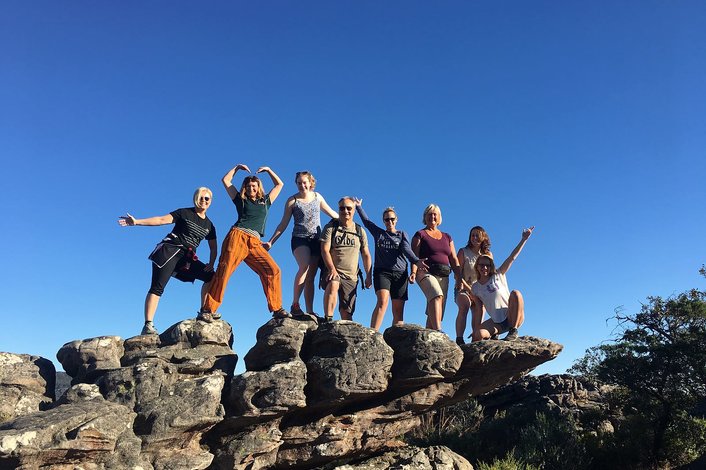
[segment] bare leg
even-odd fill
[[[481,332],[482,325],[483,311],[483,307],[482,303],[476,302],[471,304],[472,318],[472,341],[479,341],[484,339]],[[486,337],[489,338],[490,334]]]
[[[376,291],[377,302],[372,314],[371,320],[370,327],[378,331],[379,331],[381,325],[389,302],[390,294],[389,290],[385,289],[380,289]]]
[[[441,330],[441,323],[443,303],[443,296],[438,296],[427,302],[427,318],[426,327],[430,329],[437,330]]]
[[[519,328],[524,322],[524,301],[521,293],[517,290],[513,290],[510,294],[508,305],[508,322],[510,327]]]
[[[201,293],[201,307],[203,307],[205,300],[206,294],[208,294],[210,288],[211,282],[209,281],[208,283],[204,283],[202,284]]]
[[[467,295],[460,293],[456,296],[456,301],[458,305],[458,312],[456,320],[456,338],[463,338],[464,336],[467,323],[467,317],[470,306],[470,301]]]
[[[333,318],[333,313],[336,305],[338,301],[338,292],[340,283],[337,281],[330,281],[327,285],[325,290],[324,297],[324,313],[325,317],[329,318]]]
[[[160,298],[161,297],[154,294],[148,292],[145,299],[144,308],[144,313],[145,321],[153,321],[158,305]]]
[[[392,299],[393,326],[396,325],[401,325],[405,323],[403,319],[404,315],[404,311],[405,301],[400,299]]]
[[[303,290],[304,290],[306,278],[308,273],[311,254],[308,246],[299,246],[294,250],[293,254],[297,263],[298,269],[297,273],[295,274],[293,290],[293,297],[292,304],[298,304]]]
[[[309,266],[308,268],[304,286],[304,294],[306,309],[307,313],[314,313],[314,307],[315,279],[318,267],[319,257],[317,256],[311,256]]]

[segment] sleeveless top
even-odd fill
[[[463,279],[470,285],[477,281],[477,274],[475,268],[475,264],[477,260],[481,255],[476,255],[470,248],[464,247],[461,249],[464,255],[464,262],[461,268],[462,268],[461,274]]]
[[[304,238],[318,238],[321,232],[320,221],[320,203],[317,192],[314,197],[310,202],[303,202],[295,197],[292,209],[292,213],[294,220],[294,224],[292,234],[293,237]]]

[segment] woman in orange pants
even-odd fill
[[[256,176],[246,176],[239,192],[231,183],[236,172],[240,170],[250,171],[247,165],[238,164],[222,177],[222,182],[236,207],[238,214],[238,219],[224,240],[217,270],[198,316],[198,320],[210,322],[221,317],[216,311],[221,304],[228,280],[239,264],[244,261],[260,278],[269,308],[275,318],[284,318],[292,316],[282,306],[281,281],[281,271],[262,244],[260,237],[264,236],[265,223],[270,206],[282,190],[284,183],[269,167],[260,167],[256,173],[268,173],[274,185],[273,189],[265,195],[261,180]]]

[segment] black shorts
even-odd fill
[[[321,250],[321,246],[320,241],[318,237],[307,238],[297,237],[292,237],[290,247],[291,245],[291,251],[294,252],[296,248],[303,246],[309,247],[310,252],[312,256],[320,256]]]
[[[408,289],[408,276],[406,271],[392,271],[375,269],[373,273],[373,285],[376,292],[382,289],[390,291],[390,298],[397,300],[397,299],[406,301],[408,297],[407,293]]]

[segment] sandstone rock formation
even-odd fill
[[[20,416],[47,408],[54,401],[55,371],[53,363],[45,358],[23,354],[15,354],[0,352],[0,423]]]
[[[33,468],[52,464],[54,468],[231,469],[286,468],[420,468],[461,469],[472,468],[464,459],[445,448],[409,449],[398,438],[419,424],[421,414],[488,391],[520,377],[538,365],[557,356],[562,346],[539,338],[525,337],[514,342],[488,341],[458,347],[443,334],[412,325],[390,328],[383,335],[353,322],[342,321],[319,325],[310,320],[272,319],[257,331],[257,343],[245,357],[246,372],[233,377],[237,357],[232,350],[232,329],[226,322],[182,321],[158,336],[140,336],[124,340],[112,336],[69,342],[56,354],[75,384],[47,411],[38,411],[19,418],[13,413],[0,427],[0,468]],[[1,389],[16,385],[0,381]]]

